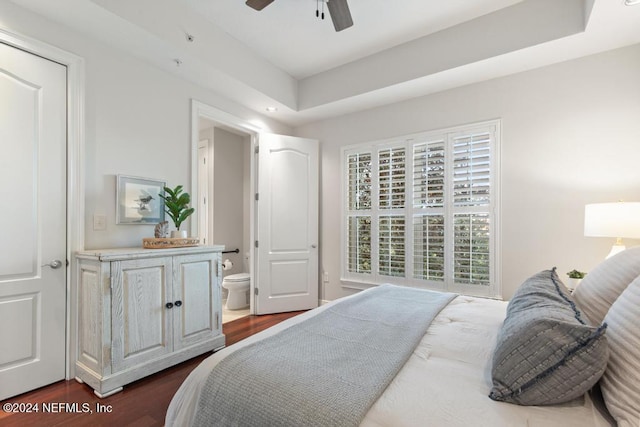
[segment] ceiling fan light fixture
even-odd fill
[[[625,2],[624,2],[626,6],[631,6],[640,4],[640,0],[625,0]]]
[[[350,27],[353,25],[352,17],[346,0],[327,0],[327,6],[333,22],[335,30],[338,32]]]
[[[263,9],[274,1],[275,0],[246,0],[245,4],[250,7],[258,11],[262,10]]]
[[[316,17],[320,17],[324,20],[324,7],[326,2],[336,33],[352,26],[353,22],[347,1],[348,0],[316,0]],[[267,6],[271,4],[274,0],[246,0],[245,4],[250,7],[258,11],[262,10]],[[322,1],[322,11],[319,10],[318,3]]]

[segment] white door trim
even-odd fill
[[[85,107],[84,103],[85,81],[85,67],[83,58],[56,47],[16,32],[0,27],[0,41],[9,45],[67,66],[67,252],[66,256],[70,263],[67,267],[66,276],[67,280],[66,287],[66,367],[65,378],[69,379],[75,377],[75,371],[77,328],[77,321],[74,314],[77,301],[77,278],[75,274],[75,261],[72,255],[78,251],[84,249],[84,193],[83,168],[84,136],[85,126],[84,121]]]
[[[251,136],[251,150],[254,151],[258,143],[258,134],[264,130],[257,126],[238,117],[219,109],[196,100],[192,98],[191,107],[191,194],[197,194],[198,184],[197,161],[198,163],[199,131],[199,117],[204,117],[213,121],[218,124],[234,129],[238,130]],[[250,314],[255,314],[254,287],[255,264],[254,248],[252,243],[250,251],[249,273],[251,278],[250,299]],[[257,179],[255,155],[252,154],[250,168],[250,194],[255,194]],[[250,203],[250,242],[255,242],[255,203]],[[191,220],[191,227],[190,234],[194,236],[198,234],[199,214],[197,209]],[[209,211],[214,202],[213,198],[210,198]],[[210,244],[215,244],[215,241],[211,241]]]

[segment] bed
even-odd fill
[[[510,303],[502,301],[455,295],[437,312],[401,367],[355,425],[372,426],[509,426],[571,427],[606,426],[640,427],[640,372],[638,324],[640,320],[637,308],[640,304],[640,249],[627,251],[606,261],[591,272],[572,296],[561,283],[553,269],[539,273],[523,284]],[[532,405],[524,401],[509,402],[500,388],[515,373],[520,378],[527,375],[517,371],[527,362],[528,354],[517,364],[511,363],[501,378],[495,370],[503,363],[496,359],[501,346],[510,356],[524,352],[520,345],[515,351],[510,339],[539,329],[536,338],[558,328],[544,323],[555,314],[548,313],[549,302],[543,298],[544,315],[535,314],[543,323],[518,325],[522,318],[531,318],[531,301],[540,298],[542,286],[548,291],[571,317],[580,320],[582,328],[591,328],[589,342],[597,342],[598,347],[591,347],[581,339],[578,350],[571,350],[571,357],[582,351],[581,362],[568,369],[566,357],[527,383],[516,384],[514,394],[533,384],[547,383],[542,393],[522,393],[519,398],[535,402],[556,392],[549,389],[572,381],[577,371],[593,370],[586,381],[573,381],[570,399],[557,403],[550,401]],[[326,316],[346,301],[356,301],[372,291],[366,291],[341,299],[295,317],[218,352],[203,361],[187,378],[171,401],[166,417],[166,426],[213,425],[243,424],[202,417],[202,408],[207,382],[225,360],[295,329],[319,316]],[[604,397],[604,402],[590,389],[597,381]],[[541,345],[531,339],[532,353],[542,353]],[[250,406],[236,406],[235,411],[251,411]],[[287,425],[271,420],[257,425]],[[307,420],[299,425],[324,425]],[[576,393],[576,387],[589,387]],[[591,365],[603,364],[601,370]],[[524,301],[518,309],[517,301]]]

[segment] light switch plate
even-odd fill
[[[94,214],[93,219],[93,230],[98,231],[106,230],[106,215],[102,214]]]

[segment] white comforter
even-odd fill
[[[582,401],[551,407],[526,407],[493,401],[487,397],[491,386],[491,360],[496,338],[505,316],[507,302],[471,297],[459,296],[440,312],[408,361],[364,418],[361,426],[449,426],[453,427],[486,426],[572,427],[609,426],[608,422],[600,415],[588,396]],[[189,426],[199,399],[199,394],[212,367],[229,353],[250,343],[273,334],[325,309],[327,305],[290,319],[212,355],[201,363],[188,377],[177,392],[169,406],[166,418],[166,426]]]

